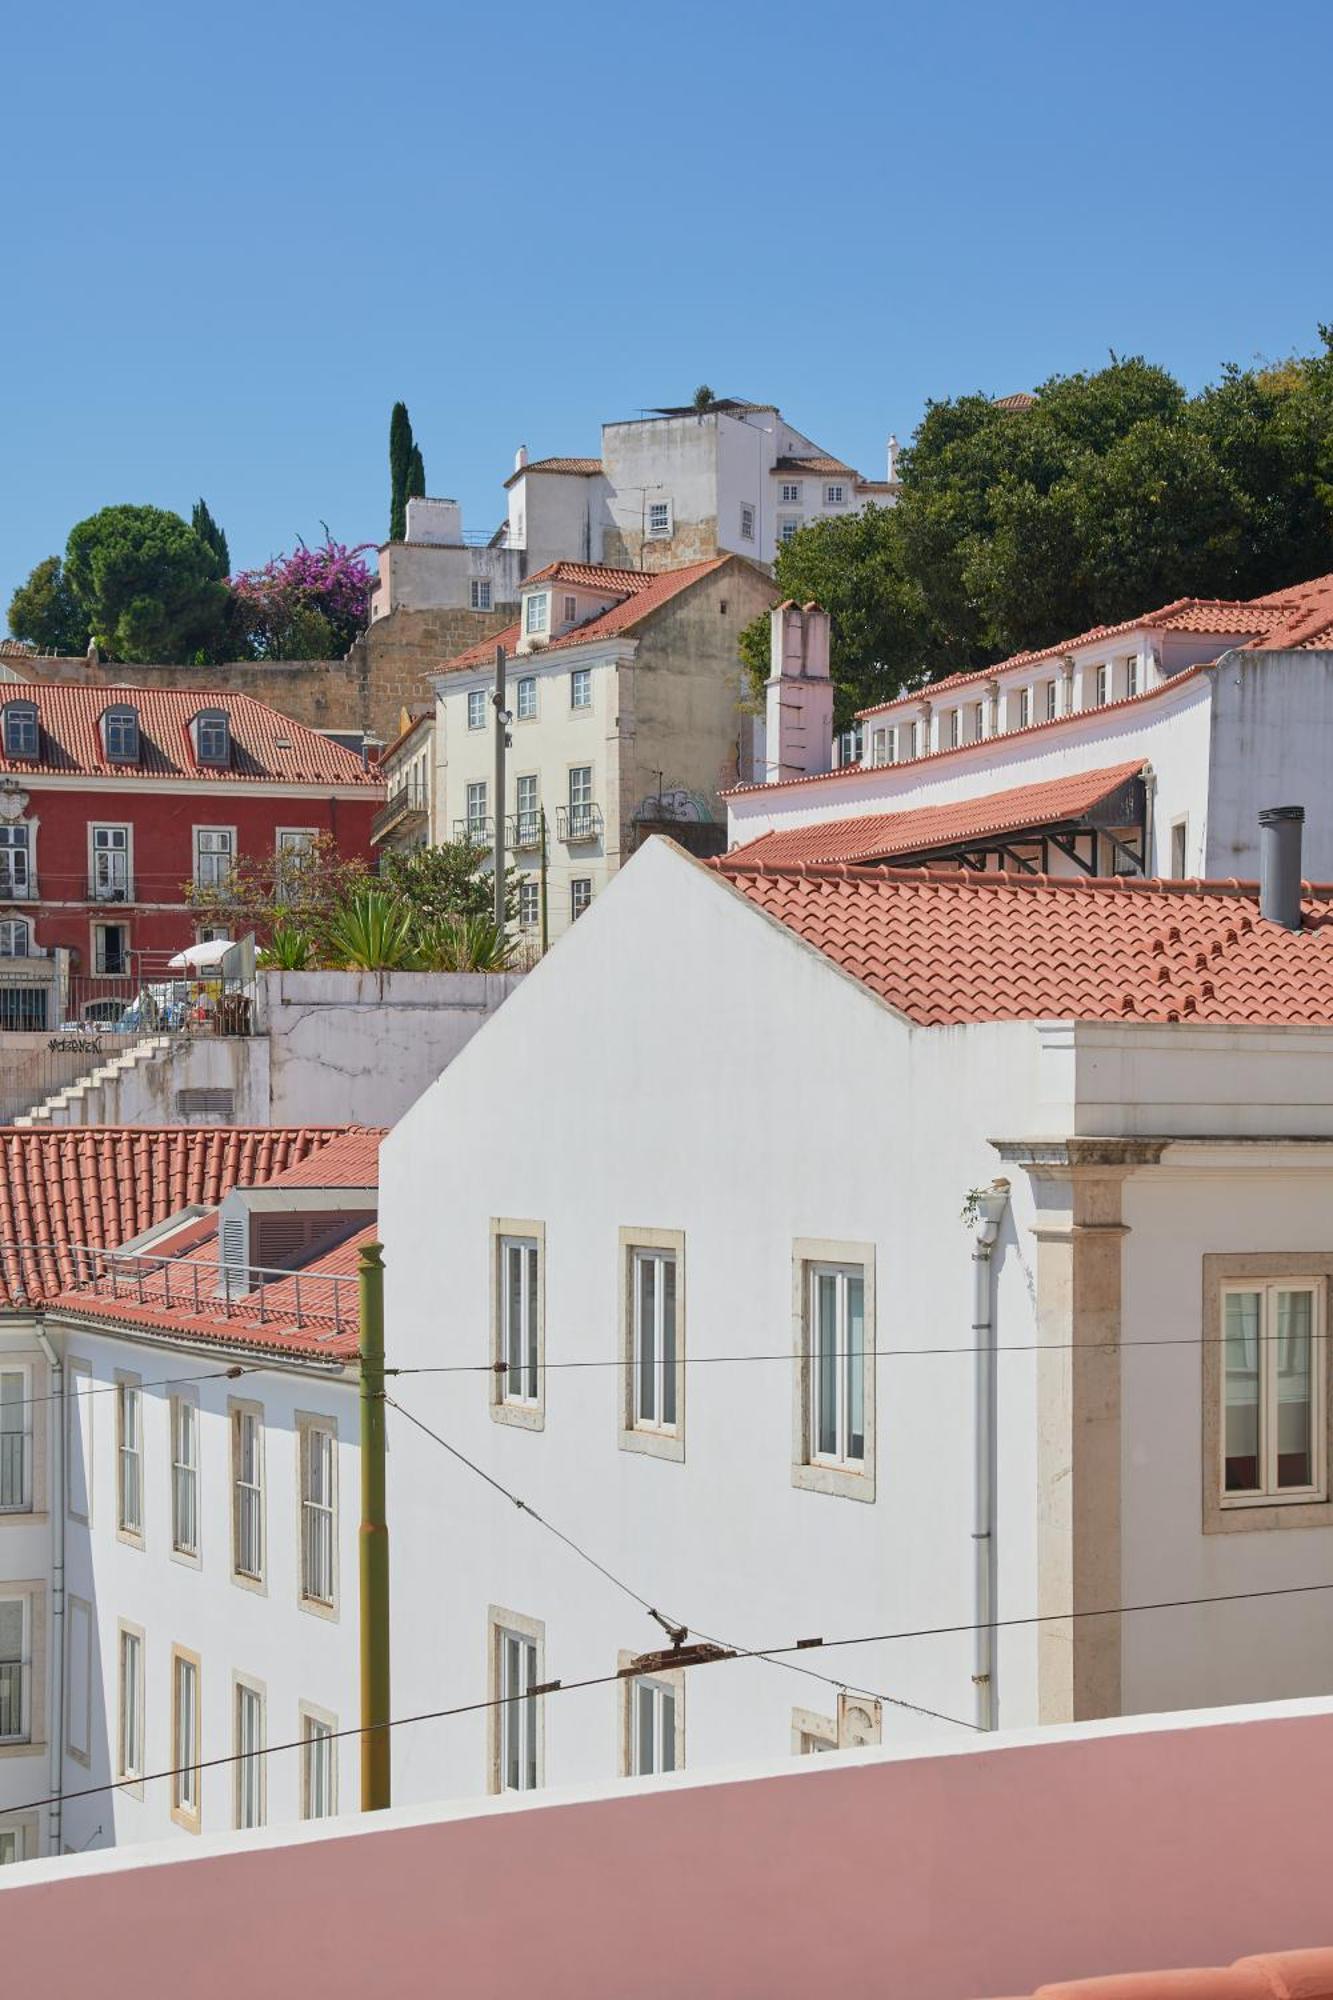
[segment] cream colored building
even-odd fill
[[[434,680],[437,698],[430,828],[436,844],[468,835],[484,845],[494,842],[496,809],[504,815],[508,858],[520,870],[520,921],[525,931],[539,931],[544,820],[549,937],[558,936],[589,904],[648,831],[666,831],[699,854],[721,852],[725,844],[724,790],[755,774],[757,721],[745,704],[738,635],[777,593],[758,566],[732,554],[657,574],[570,562],[553,563],[523,583],[518,624],[448,662]],[[505,798],[495,798],[495,645],[506,647],[508,735]]]

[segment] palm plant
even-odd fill
[[[490,917],[480,915],[442,917],[422,929],[419,934],[416,963],[423,970],[457,972],[497,972],[505,970],[513,961],[516,945]]]
[[[325,942],[327,959],[334,965],[361,970],[390,970],[408,968],[416,962],[413,934],[412,910],[381,889],[373,887],[359,891],[337,910],[327,926]]]
[[[292,924],[280,923],[273,928],[268,945],[259,953],[258,962],[263,969],[298,971],[311,969],[315,965],[316,953],[314,941],[309,934]]]

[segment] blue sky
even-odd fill
[[[1327,93],[1333,14],[1326,0],[1009,5],[674,1],[669,7],[404,4],[133,5],[71,4],[10,11],[1,193],[6,301],[0,316],[0,602],[80,517],[116,500],[188,509],[201,492],[227,530],[238,567],[330,529],[344,541],[379,540],[387,530],[387,417],[395,397],[408,400],[432,491],[461,498],[470,527],[493,524],[513,452],[595,452],[600,421],[690,397],[696,385],[773,402],[828,448],[878,474],[887,432],[909,435],[928,396],[1011,390],[1140,350],[1198,386],[1227,360],[1309,349],[1332,309]]]

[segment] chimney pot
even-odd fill
[[[1304,808],[1299,806],[1280,806],[1260,811],[1260,914],[1263,919],[1291,930],[1301,929],[1302,848]]]

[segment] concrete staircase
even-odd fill
[[[172,1036],[163,1033],[147,1036],[84,1075],[70,1082],[25,1113],[12,1120],[16,1128],[69,1127],[104,1123],[105,1085],[118,1083],[127,1073],[156,1060],[171,1047]]]

